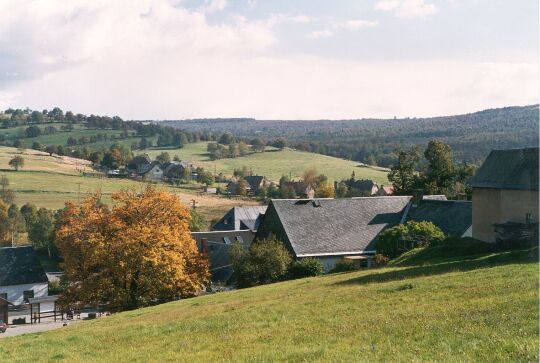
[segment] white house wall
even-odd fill
[[[48,283],[39,283],[37,284],[28,284],[18,285],[4,286],[0,286],[0,293],[7,293],[7,300],[12,303],[16,305],[20,305],[24,303],[23,298],[23,291],[34,290],[34,297],[39,297],[48,296]]]

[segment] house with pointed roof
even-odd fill
[[[326,272],[335,267],[336,263],[346,258],[360,258],[374,255],[376,251],[376,241],[379,234],[386,229],[411,220],[434,222],[446,235],[465,236],[470,235],[471,225],[471,202],[432,200],[427,196],[418,200],[410,196],[391,196],[389,197],[362,197],[331,199],[275,199],[271,201],[256,233],[256,239],[260,240],[265,238],[274,237],[282,241],[296,259],[310,257],[320,259]]]
[[[488,156],[469,183],[473,187],[472,202],[472,218],[473,222],[472,233],[473,237],[486,242],[494,242],[505,239],[504,234],[510,234],[509,239],[519,239],[521,234],[530,235],[530,238],[537,241],[538,232],[539,210],[538,202],[539,198],[539,147],[502,150],[493,150]],[[509,233],[513,229],[516,233]]]
[[[260,223],[262,217],[265,213],[267,208],[266,206],[249,206],[245,207],[235,207],[228,211],[212,228],[212,230],[217,231],[240,230],[247,230],[256,231]]]

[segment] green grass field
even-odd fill
[[[323,155],[288,149],[281,150],[272,149],[262,153],[255,153],[242,157],[212,161],[208,159],[206,150],[207,142],[188,144],[183,149],[151,149],[143,152],[154,158],[163,151],[167,151],[172,157],[177,156],[182,160],[191,161],[196,165],[201,166],[206,169],[227,175],[232,175],[234,169],[240,169],[245,166],[256,174],[265,176],[271,180],[278,181],[282,175],[290,175],[294,178],[299,178],[306,169],[313,168],[326,175],[332,180],[340,180],[344,178],[349,178],[354,170],[357,179],[371,179],[381,184],[388,184],[387,175],[388,171],[384,169],[371,167],[355,162]]]
[[[97,177],[83,176],[82,172],[93,173],[88,161],[66,157],[50,156],[45,153],[28,149],[21,153],[18,149],[7,147],[0,147],[0,175],[4,175],[8,178],[10,183],[9,188],[15,190],[17,194],[15,202],[20,206],[28,202],[40,207],[52,209],[62,208],[68,200],[75,201],[84,198],[87,194],[101,191],[103,195],[103,201],[107,203],[111,202],[110,194],[125,188],[134,188],[138,190],[145,187],[146,183],[138,181],[123,179],[112,179],[101,176]],[[158,187],[178,195],[187,206],[195,199],[201,213],[209,220],[221,216],[228,210],[236,205],[257,205],[256,201],[241,199],[230,199],[201,193],[201,186],[190,184],[176,187],[159,183]],[[16,155],[21,155],[25,160],[25,165],[20,171],[15,171],[9,168],[8,161]]]
[[[382,268],[303,279],[189,299],[119,314],[49,332],[2,339],[0,349],[1,358],[11,362],[43,361],[94,362],[201,361],[205,362],[236,361],[262,362],[271,361],[311,362],[402,361],[473,361],[492,362],[509,361],[538,362],[538,248],[515,251],[456,257],[435,262],[424,259],[415,263]]]

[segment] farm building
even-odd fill
[[[142,177],[145,180],[151,180],[155,181],[164,179],[163,178],[163,169],[158,161],[153,161],[152,163],[144,165],[139,168],[138,175]]]
[[[488,242],[495,242],[499,239],[503,240],[507,237],[512,239],[521,238],[520,235],[528,235],[537,240],[539,213],[538,201],[539,197],[539,147],[533,148],[502,150],[493,150],[488,156],[471,181],[473,189],[473,199],[472,218],[473,222],[472,237]]]
[[[6,300],[13,305],[20,305],[30,298],[34,298],[43,297],[48,295],[48,279],[36,255],[32,246],[22,246],[18,247],[4,247],[0,248],[0,297]]]
[[[332,199],[293,199],[271,200],[266,213],[262,219],[256,235],[257,240],[273,236],[284,242],[295,258],[312,257],[319,259],[327,272],[344,258],[360,258],[373,255],[376,251],[375,242],[379,233],[385,229],[410,220],[423,221],[430,221],[438,226],[447,234],[459,236],[467,235],[471,227],[471,202],[458,202],[429,200],[429,196],[415,200],[409,196],[398,196],[394,197],[367,197]]]
[[[247,230],[256,231],[262,217],[266,211],[267,207],[265,206],[251,206],[247,207],[235,207],[230,210],[211,228],[215,231],[242,230]]]
[[[192,232],[192,238],[196,241],[199,251],[207,253],[210,265],[211,279],[212,283],[219,283],[225,285],[229,282],[233,274],[233,270],[230,261],[229,254],[233,243],[238,243],[248,249],[254,239],[254,232],[247,230],[237,230],[235,231],[222,231],[200,232]]]

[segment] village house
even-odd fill
[[[264,176],[247,176],[243,179],[247,182],[246,192],[247,195],[258,195],[260,188],[267,186],[267,182]],[[239,184],[238,181],[230,181],[227,186],[227,192],[231,194],[239,194],[238,191]]]
[[[285,181],[279,186],[282,188],[290,188],[294,191],[296,196],[300,198],[312,199],[315,195],[315,191],[312,186],[309,185],[302,181]]]
[[[530,148],[503,150],[493,150],[476,173],[470,183],[473,188],[472,205],[472,218],[473,222],[472,233],[473,237],[486,242],[494,242],[498,240],[527,238],[532,239],[537,243],[538,235],[539,208],[538,204],[539,198],[539,148]]]
[[[0,298],[12,305],[21,305],[29,301],[28,299],[44,297],[48,297],[48,278],[36,255],[32,246],[21,246],[17,247],[0,247]],[[2,317],[0,315],[0,319],[7,321],[7,316]],[[0,312],[2,315],[7,314],[7,310]],[[1,305],[6,307],[8,305]]]
[[[149,156],[145,154],[141,155],[138,155],[131,159],[127,165],[127,169],[131,172],[135,173],[139,173],[141,170],[141,168],[145,167],[150,164],[151,164],[151,160]]]
[[[394,188],[393,186],[389,186],[381,185],[377,193],[378,196],[390,196],[394,194],[395,192]]]
[[[171,181],[180,179],[184,177],[185,171],[191,169],[189,164],[185,162],[175,161],[171,161],[162,165],[163,174],[163,178]]]
[[[319,259],[323,265],[325,271],[331,270],[337,263],[345,258],[359,259],[372,256],[376,253],[375,242],[379,233],[385,229],[411,220],[420,221],[431,221],[447,234],[460,237],[470,235],[471,223],[471,202],[432,200],[427,197],[414,198],[410,196],[397,196],[393,197],[365,197],[330,199],[271,200],[267,210],[261,220],[256,235],[256,240],[273,236],[282,241],[295,258],[313,257]]]
[[[233,243],[238,243],[247,250],[254,239],[254,232],[250,230],[234,230],[231,231],[192,232],[192,238],[196,241],[199,251],[207,254],[210,266],[211,278],[212,283],[225,285],[229,284],[234,272],[230,260],[230,253]]]
[[[246,230],[256,231],[258,227],[262,217],[265,213],[267,208],[266,206],[249,206],[247,207],[235,207],[228,211],[211,229],[215,231],[223,231]]]
[[[154,161],[149,164],[144,165],[140,167],[138,172],[137,174],[145,180],[152,181],[158,181],[163,179],[163,169],[158,161]]]

